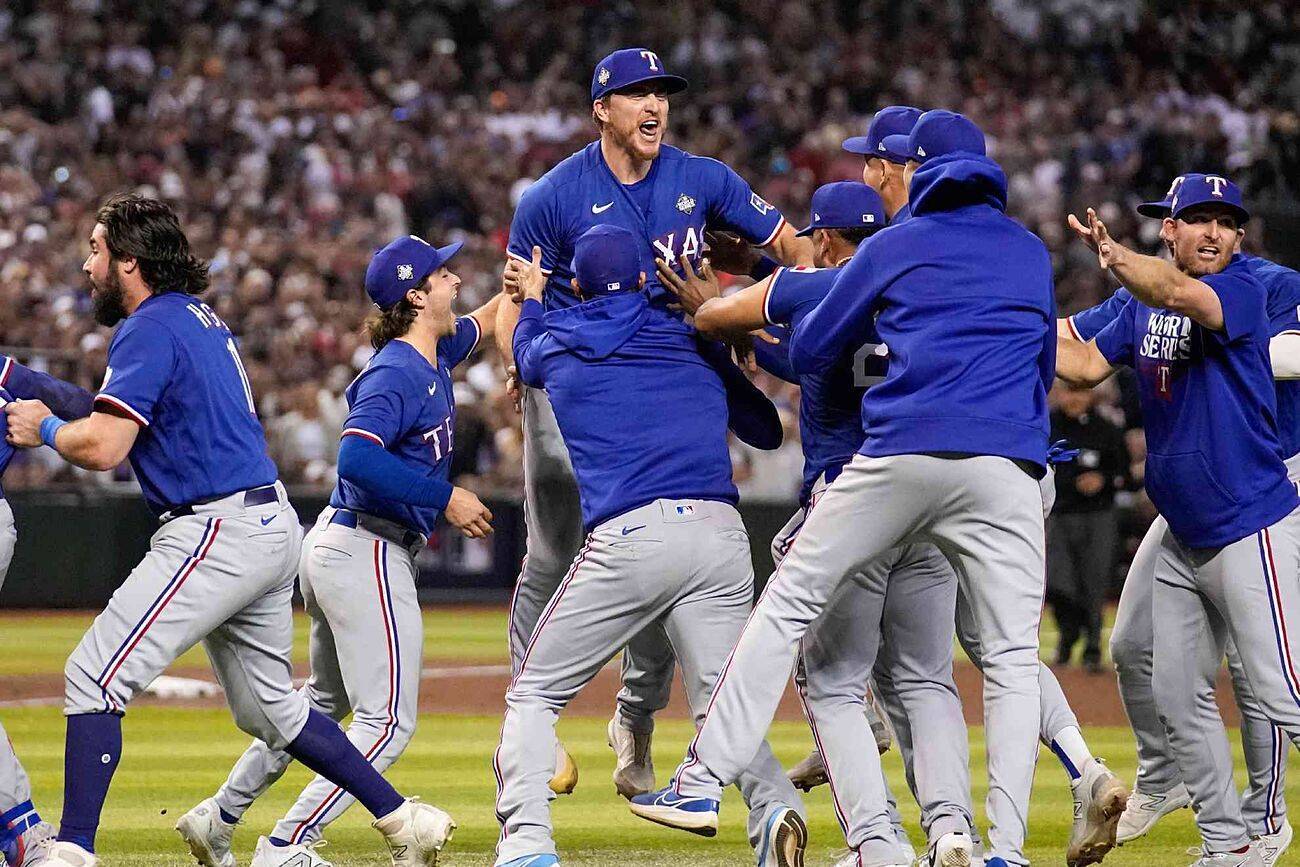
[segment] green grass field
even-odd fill
[[[124,756],[106,807],[98,848],[106,865],[183,865],[191,862],[171,827],[179,814],[214,791],[247,741],[223,711],[152,707],[136,707],[126,716]],[[632,817],[608,780],[614,763],[604,743],[604,718],[563,719],[559,733],[582,769],[578,792],[555,802],[553,812],[561,854],[565,864],[738,865],[754,862],[744,837],[743,806],[733,791],[724,805],[721,834],[711,841],[654,826]],[[461,825],[442,862],[451,865],[490,864],[497,828],[492,810],[494,786],[489,763],[500,725],[498,718],[425,714],[411,748],[389,776],[401,790],[418,794],[450,811]],[[88,620],[84,615],[25,617],[12,613],[0,618],[0,681],[15,674],[57,673]],[[37,804],[49,818],[58,816],[62,771],[63,726],[58,706],[2,708],[0,716],[34,781]],[[427,613],[426,653],[440,664],[456,659],[475,664],[504,661],[502,613],[459,610]],[[1061,864],[1072,812],[1065,776],[1050,753],[1042,753],[1030,823],[1030,855],[1036,865]],[[1110,854],[1107,865],[1187,865],[1185,848],[1197,842],[1189,810],[1167,818],[1150,837]],[[381,865],[388,861],[362,810],[355,809],[329,829],[326,856],[339,865]],[[309,777],[296,765],[251,811],[236,838],[237,856],[246,865],[259,833],[266,833]],[[812,837],[809,865],[829,864],[844,845],[824,787],[807,798]],[[1132,735],[1112,727],[1087,731],[1093,749],[1131,783],[1134,769]],[[662,781],[680,757],[690,733],[685,720],[665,720],[657,731],[654,754]],[[792,764],[804,756],[811,743],[805,726],[781,722],[772,731],[772,742],[783,763]],[[895,790],[904,795],[903,812],[919,844],[916,806],[906,795],[898,753],[890,751],[884,760]],[[976,804],[984,798],[982,730],[971,731]],[[201,650],[184,662],[203,664]],[[1295,758],[1288,793],[1295,792]]]

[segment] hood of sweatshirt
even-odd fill
[[[1000,166],[991,159],[971,153],[958,152],[931,159],[917,169],[911,181],[909,200],[912,214],[917,216],[975,205],[987,205],[1005,212],[1007,200],[1007,183],[1005,174]]]
[[[545,327],[555,340],[584,360],[592,361],[605,359],[617,352],[643,325],[650,313],[649,300],[643,291],[621,293],[582,302],[572,307],[550,311],[544,315]]]

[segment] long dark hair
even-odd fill
[[[142,279],[154,295],[175,292],[196,295],[206,290],[209,284],[208,264],[192,254],[189,242],[174,211],[166,203],[132,194],[119,194],[109,198],[97,212],[96,221],[104,226],[109,253],[115,259],[134,257],[138,263]]]
[[[365,328],[374,349],[378,351],[394,339],[403,336],[408,332],[416,318],[418,311],[405,297],[386,310],[376,310],[365,320]]]

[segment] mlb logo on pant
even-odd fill
[[[676,514],[680,516],[686,516],[693,515],[695,510],[693,505],[678,505],[674,508],[676,509]]]

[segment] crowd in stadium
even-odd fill
[[[1112,291],[1086,249],[1064,237],[1066,211],[1096,204],[1115,234],[1153,246],[1157,225],[1132,213],[1141,193],[1158,198],[1176,172],[1194,167],[1229,172],[1256,203],[1293,207],[1300,187],[1300,121],[1290,107],[1300,96],[1300,15],[1286,2],[1256,3],[1252,13],[1218,2],[1188,2],[1162,18],[1128,2],[995,0],[991,3],[787,2],[682,2],[641,10],[632,4],[494,2],[417,4],[199,0],[126,8],[109,0],[19,0],[0,9],[0,342],[26,361],[93,387],[102,375],[108,332],[81,313],[89,302],[80,269],[96,204],[109,192],[135,187],[175,204],[198,251],[212,262],[209,301],[241,337],[248,372],[285,481],[328,486],[344,409],[343,389],[370,354],[359,327],[368,310],[360,280],[370,253],[395,235],[414,232],[439,243],[463,238],[461,307],[467,311],[496,291],[513,204],[532,179],[594,137],[587,94],[589,65],[614,45],[651,45],[692,87],[673,100],[668,142],[728,162],[794,222],[803,222],[811,190],[823,182],[860,177],[862,159],[839,148],[881,104],[952,107],[978,120],[1011,179],[1011,209],[1054,250],[1061,311],[1089,306]],[[459,475],[477,476],[486,488],[518,490],[520,435],[490,351],[457,383]],[[793,498],[800,474],[794,389],[763,379],[787,413],[790,444],[774,454],[736,450],[736,477],[747,495]],[[72,470],[38,451],[10,469],[7,486],[45,484]],[[1101,410],[1129,429],[1138,427],[1117,387]],[[1129,437],[1139,472],[1141,436]],[[1255,243],[1267,220],[1251,225]]]

